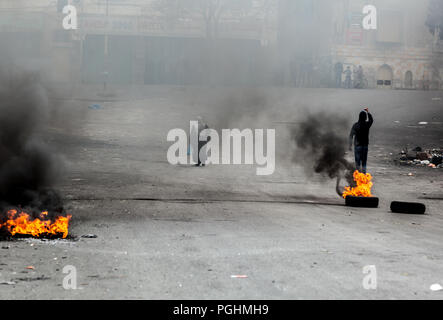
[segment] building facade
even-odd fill
[[[238,84],[264,81],[264,74],[268,72],[264,67],[277,38],[277,0],[225,0],[221,1],[167,0],[3,0],[0,4],[0,38],[11,44],[3,55],[13,57],[15,62],[23,65],[28,64],[44,71],[50,81],[84,83],[146,84],[197,85],[210,83],[219,84],[227,83]],[[78,30],[63,30],[62,22],[66,15],[62,11],[67,4],[75,5],[78,16]],[[219,6],[207,5],[212,3],[220,4]]]
[[[440,44],[425,25],[429,8],[429,0],[418,1],[414,0],[281,0],[279,20],[279,46],[283,83],[298,86],[332,87],[337,85],[338,73],[348,67],[353,71],[362,65],[364,76],[364,86],[372,88],[418,89],[422,88],[437,89],[441,88],[441,80],[443,55]],[[373,5],[377,10],[377,30],[367,30],[363,29],[363,8],[367,5]],[[345,75],[341,74],[341,82],[345,81]],[[353,80],[357,77],[354,71]]]
[[[223,0],[219,1],[169,0],[1,0],[0,5],[0,42],[0,62],[9,59],[18,65],[43,71],[48,81],[56,83],[100,83],[161,85],[240,84],[270,84],[306,87],[332,87],[336,85],[336,71],[349,66],[354,70],[362,66],[367,87],[397,89],[442,89],[443,44],[431,34],[425,25],[430,0]],[[78,30],[63,30],[62,22],[66,15],[61,11],[69,2],[78,9]],[[363,7],[369,3],[377,8],[377,30],[362,29]],[[212,2],[225,5],[206,7]]]
[[[369,1],[357,0],[337,0],[333,10],[333,42],[331,46],[331,52],[334,65],[342,63],[344,67],[349,66],[353,69],[362,65],[368,86],[374,88],[417,89],[442,89],[441,81],[443,53],[438,41],[430,32],[425,24],[429,8],[429,1],[399,0],[373,0]],[[369,3],[377,7],[377,30],[364,30],[362,26],[363,17],[362,8]]]

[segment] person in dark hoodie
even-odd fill
[[[204,122],[202,116],[197,116],[198,126],[191,129],[191,135],[197,135],[198,139],[198,143],[195,147],[196,150],[193,151],[193,158],[196,163],[195,166],[199,167],[201,166],[205,166],[206,160],[207,160],[206,153],[206,144],[210,141],[210,137],[205,136],[206,140],[204,141],[200,140],[202,133],[205,129],[209,129],[209,126]],[[188,148],[188,153],[189,155],[190,151]]]
[[[369,131],[373,123],[373,117],[369,112],[368,108],[367,108],[360,112],[358,122],[354,124],[351,130],[349,141],[349,148],[352,152],[352,145],[354,142],[354,148],[356,169],[361,172],[366,173],[369,139]]]

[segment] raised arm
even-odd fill
[[[368,126],[371,127],[374,121],[372,116],[371,113],[368,112]]]

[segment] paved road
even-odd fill
[[[87,99],[71,100],[61,104],[47,135],[48,141],[65,157],[66,169],[58,185],[66,200],[66,208],[74,217],[70,232],[77,239],[52,241],[28,240],[0,243],[0,281],[15,281],[14,285],[1,285],[0,299],[30,298],[45,299],[115,299],[119,298],[156,299],[443,299],[443,292],[430,292],[430,285],[443,282],[443,213],[441,209],[443,194],[442,170],[393,166],[391,155],[407,145],[428,148],[442,146],[443,117],[441,93],[430,92],[350,90],[223,90],[191,88],[150,88],[142,98],[134,100],[121,95],[117,101],[103,103],[103,110],[90,110]],[[335,193],[335,182],[317,176],[307,177],[303,169],[289,161],[290,142],[287,138],[287,128],[302,120],[306,109],[344,115],[352,122],[361,106],[370,106],[376,121],[372,132],[369,169],[374,176],[374,193],[382,199],[378,209],[348,209]],[[168,165],[165,154],[170,144],[166,140],[166,133],[173,128],[186,128],[188,119],[193,119],[202,114],[208,122],[219,128],[272,126],[277,130],[277,168],[273,176],[255,176],[255,166],[210,166],[203,168]],[[409,216],[389,213],[389,202],[394,199],[425,201],[429,215]],[[363,266],[376,265],[378,290],[364,290],[363,285]],[[63,266],[76,266],[78,290],[63,290]],[[97,234],[95,239],[79,238],[85,234]],[[428,126],[417,126],[418,121],[428,121]],[[248,278],[232,278],[231,275],[246,275]]]

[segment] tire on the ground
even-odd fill
[[[413,214],[425,214],[426,208],[426,207],[423,203],[407,202],[393,201],[390,207],[392,212],[396,213]]]
[[[355,207],[376,208],[378,207],[379,203],[379,198],[377,197],[365,197],[347,196],[345,200],[345,202],[346,206]]]

